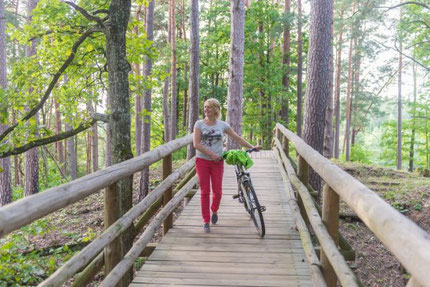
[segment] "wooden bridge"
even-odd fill
[[[203,233],[200,206],[200,196],[194,196],[189,204],[149,258],[138,272],[131,286],[144,286],[171,284],[201,286],[312,286],[309,267],[288,202],[279,168],[272,151],[265,151],[252,154],[254,165],[251,170],[253,182],[260,201],[267,209],[264,213],[267,233],[263,240],[258,235],[249,217],[245,212],[243,205],[232,199],[232,195],[237,193],[237,185],[233,167],[226,165],[224,177],[223,196],[219,212],[219,223],[211,226],[211,234]]]
[[[123,277],[140,256],[149,256],[140,270],[136,272],[131,286],[152,285],[213,286],[336,286],[337,281],[343,286],[360,286],[360,283],[346,262],[353,252],[338,230],[339,200],[343,200],[362,220],[398,259],[411,275],[407,286],[430,286],[430,235],[394,209],[366,187],[308,146],[298,137],[278,123],[275,130],[273,150],[259,153],[254,156],[255,165],[250,171],[261,204],[265,206],[266,237],[260,239],[241,205],[230,197],[236,192],[234,173],[231,167],[226,166],[223,195],[218,224],[212,227],[211,234],[203,233],[200,214],[199,196],[193,197],[173,226],[171,214],[197,184],[193,159],[171,173],[173,152],[190,144],[192,140],[191,135],[175,140],[137,157],[0,208],[0,237],[7,234],[61,208],[80,200],[103,188],[114,186],[117,181],[130,176],[157,161],[163,160],[164,179],[147,197],[132,208],[81,251],[66,262],[39,286],[61,286],[70,278],[74,278],[74,286],[86,286],[105,264],[112,262],[111,253],[117,253],[121,235],[132,225],[142,232],[126,254],[115,259],[117,263],[111,269],[100,286],[123,286]],[[308,183],[310,166],[322,177],[325,183],[321,208],[314,203],[313,192]],[[163,224],[165,235],[155,249],[149,243],[157,228]],[[297,160],[291,159],[289,150],[294,148],[297,155]],[[172,185],[181,178],[181,182],[172,191]],[[309,230],[310,225],[316,238],[311,238]]]

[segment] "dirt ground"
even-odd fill
[[[430,233],[430,179],[413,173],[400,172],[389,169],[370,167],[365,165],[355,164],[341,165],[341,167],[362,182],[395,208],[417,224],[423,229]],[[356,253],[356,258],[354,262],[349,262],[350,266],[354,270],[364,286],[384,286],[401,287],[405,286],[410,277],[410,275],[391,252],[388,251],[377,237],[360,221],[341,220],[340,225],[340,232],[352,246]],[[350,210],[343,205],[343,210],[350,213]]]

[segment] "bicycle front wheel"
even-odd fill
[[[265,226],[263,217],[262,213],[262,209],[260,205],[254,189],[251,182],[245,182],[244,185],[243,185],[249,201],[248,211],[254,224],[257,231],[260,236],[260,237],[264,237],[265,233]]]

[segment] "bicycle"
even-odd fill
[[[238,199],[240,203],[243,203],[246,211],[250,216],[253,222],[260,237],[264,237],[265,233],[265,226],[262,212],[263,213],[266,209],[265,206],[260,206],[255,190],[252,184],[251,177],[243,165],[237,164],[235,168],[236,177],[238,185],[238,194],[233,195],[233,199]],[[256,151],[256,149],[250,149],[245,152],[250,153]]]

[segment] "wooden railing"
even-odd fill
[[[133,262],[140,256],[159,226],[164,223],[165,233],[173,222],[168,218],[181,201],[198,182],[195,173],[195,158],[192,159],[172,173],[172,165],[171,154],[175,151],[190,144],[192,140],[192,134],[182,138],[172,141],[134,158],[109,167],[65,184],[47,190],[41,193],[27,197],[0,208],[0,238],[5,235],[40,218],[78,201],[104,188],[111,186],[120,180],[126,178],[158,161],[163,159],[163,181],[141,201],[132,208],[82,250],[65,263],[39,286],[60,286],[86,267],[86,269],[74,280],[84,287],[88,281],[103,265],[103,250],[133,224],[134,220],[141,218],[136,225],[136,229],[141,229],[149,220],[163,203],[164,207],[151,221],[142,234],[129,251],[107,276],[100,286],[115,286],[132,266]],[[181,181],[173,192],[171,188],[175,181],[184,176],[187,176]]]
[[[296,208],[300,207],[300,212],[295,212],[296,222],[300,222],[299,230],[309,263],[313,266],[320,265],[325,282],[328,286],[336,286],[337,278],[343,286],[359,286],[360,284],[356,277],[347,264],[338,248],[339,230],[339,199],[343,200],[358,216],[366,225],[398,259],[412,276],[407,286],[430,286],[430,235],[379,197],[376,193],[371,190],[306,144],[303,140],[280,124],[277,124],[275,130],[274,145],[277,157],[284,167],[282,168],[284,180],[287,176],[297,192],[296,197],[292,186],[286,181],[286,188],[291,198],[290,202]],[[326,184],[323,189],[322,210],[322,219],[307,188],[309,181],[309,167],[319,174]],[[303,226],[308,219],[321,246],[320,263],[315,257],[309,235]],[[294,170],[289,158],[289,142],[293,145],[298,155],[297,174]],[[321,279],[317,270],[313,268],[313,275],[314,283]]]

